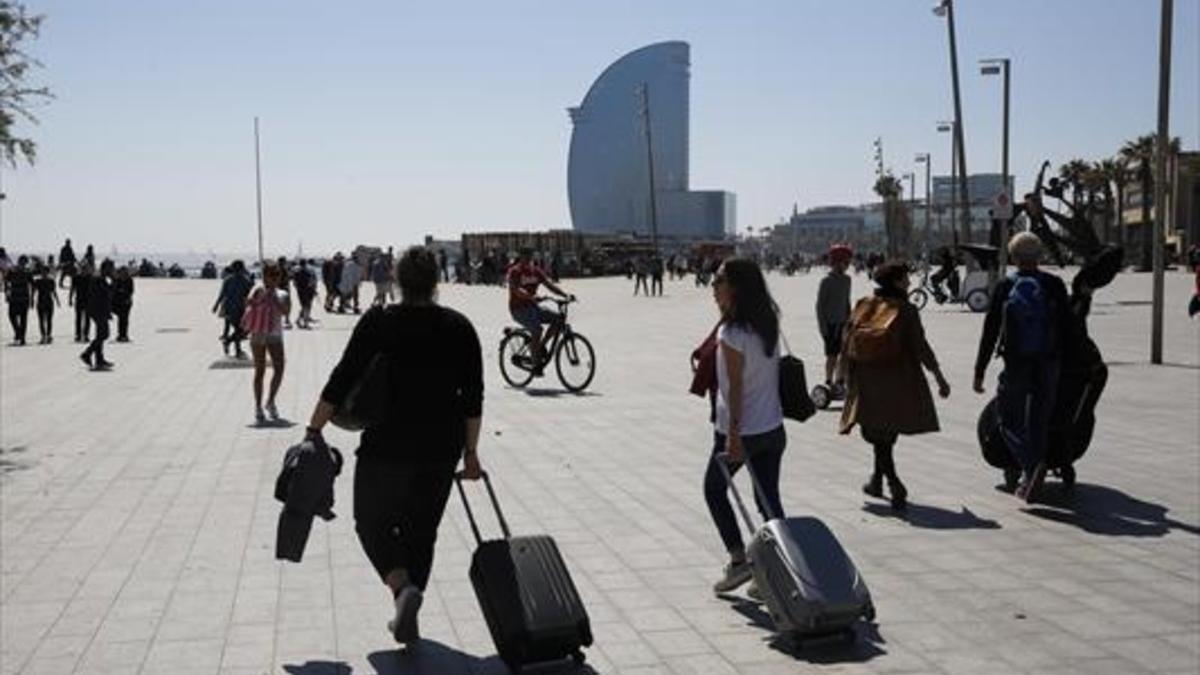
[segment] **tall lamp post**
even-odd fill
[[[1169,149],[1169,118],[1172,28],[1173,20],[1173,0],[1162,0],[1160,34],[1158,117],[1155,162],[1153,241],[1153,265],[1151,363],[1162,364],[1163,358],[1164,282],[1164,255],[1167,215],[1165,200],[1167,173],[1167,156]]]
[[[968,177],[965,160],[965,146],[958,70],[953,0],[942,0],[933,10],[934,14],[947,19],[952,85],[955,112],[954,121],[954,133],[958,154],[951,159],[953,163],[957,157],[959,189],[962,202],[962,214],[964,243],[970,243],[970,202],[968,188]]]
[[[258,254],[260,265],[264,264],[264,251],[262,221],[262,200],[261,177],[261,168],[259,142],[259,119],[256,115],[254,119],[255,174],[256,180],[256,203],[258,246]]]
[[[955,248],[958,244],[957,211],[958,199],[959,195],[957,175],[957,166],[954,159],[958,154],[958,135],[956,131],[957,124],[953,121],[937,123],[937,131],[944,133],[949,132],[951,136],[951,179],[950,216],[950,227]],[[964,229],[967,233],[964,243],[969,242],[969,211]]]
[[[923,246],[927,251],[930,239],[931,213],[931,155],[928,153],[922,153],[915,156],[915,162],[925,164],[925,215],[923,231]]]
[[[903,255],[907,256],[912,252],[906,249],[911,249],[911,234],[915,224],[915,213],[916,209],[915,200],[915,183],[916,177],[915,172],[910,172],[903,175],[903,178],[909,182],[910,192],[910,197],[908,201],[908,209],[909,227],[903,240],[906,248]]]
[[[1013,198],[1009,172],[1010,84],[1011,61],[1007,57],[981,60],[981,74],[985,76],[994,75],[1003,75],[1003,122],[1002,145],[1002,189],[1007,196],[1010,206]],[[997,247],[1001,245],[1002,236],[999,228],[994,225],[990,234],[990,244]],[[1003,219],[1006,225],[1011,225],[1011,206],[1008,218]]]

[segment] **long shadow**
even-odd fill
[[[381,650],[370,653],[367,657],[374,675],[453,675],[469,673],[473,675],[507,675],[511,672],[497,656],[481,658],[443,644],[435,640],[424,639],[415,645],[403,649]],[[314,660],[299,664],[285,664],[282,669],[290,675],[354,675],[353,667],[343,661]],[[553,675],[599,675],[590,667],[566,661],[528,666],[523,672]]]
[[[788,655],[797,660],[817,664],[864,663],[886,653],[879,645],[886,643],[875,622],[859,622],[854,625],[855,639],[852,643],[840,634],[810,637],[799,639],[795,636],[775,633],[774,624],[770,616],[758,603],[732,595],[722,594],[717,597],[731,603],[731,607],[750,621],[752,625],[772,634],[764,639],[769,648]]]
[[[962,529],[1000,529],[1001,525],[997,521],[980,518],[964,506],[958,511],[927,505],[909,502],[905,511],[896,511],[886,504],[872,503],[864,503],[862,510],[877,516],[891,518],[904,521],[914,527],[943,530]]]
[[[565,396],[576,397],[597,397],[602,396],[602,394],[586,390],[579,392],[571,392],[565,389],[543,388],[525,388],[521,390],[528,396],[538,398],[556,398]]]
[[[1041,518],[1075,526],[1089,533],[1111,536],[1160,537],[1175,529],[1200,536],[1200,526],[1186,523],[1167,517],[1168,508],[1162,505],[1140,500],[1114,488],[1090,484],[1077,483],[1072,491],[1056,490],[1046,490],[1037,506],[1025,509],[1026,513]]]
[[[256,422],[247,425],[247,428],[254,429],[284,429],[297,426],[296,422],[282,418],[281,417],[280,419],[274,420],[267,419],[260,423]]]

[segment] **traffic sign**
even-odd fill
[[[1013,206],[1011,198],[1006,191],[1001,191],[993,198],[991,211],[993,218],[1001,220],[1010,220],[1013,216]]]

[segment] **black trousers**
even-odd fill
[[[28,318],[29,304],[27,301],[10,302],[8,313],[13,332],[15,342],[24,343],[26,338],[27,322]]]
[[[432,568],[437,531],[452,487],[457,460],[422,464],[398,462],[359,455],[354,480],[354,515],[357,534],[364,551],[382,580],[392,571],[401,567],[407,571],[411,583],[424,591],[428,582]],[[434,456],[450,456],[451,453],[441,452]]]
[[[114,309],[114,313],[117,318],[117,325],[118,339],[123,341],[128,339],[129,318],[131,307],[119,307]]]
[[[91,319],[86,310],[86,307],[82,307],[76,302],[75,309],[75,339],[79,341],[87,340],[90,330]]]
[[[52,326],[54,310],[54,305],[39,305],[37,309],[40,335],[44,338],[49,338],[52,334]]]
[[[97,319],[95,322],[95,334],[94,338],[84,353],[93,359],[94,363],[102,363],[105,361],[104,354],[104,342],[108,339],[110,332],[109,320],[105,319],[103,320]]]

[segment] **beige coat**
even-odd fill
[[[847,396],[841,420],[841,433],[849,434],[857,423],[865,429],[904,434],[914,434],[939,431],[939,424],[930,388],[921,366],[931,371],[937,370],[937,359],[926,340],[918,309],[904,300],[898,317],[902,348],[900,359],[893,363],[884,365],[854,363],[845,358],[847,381]],[[843,331],[847,337],[854,328],[853,315]],[[842,354],[846,354],[844,339]]]

